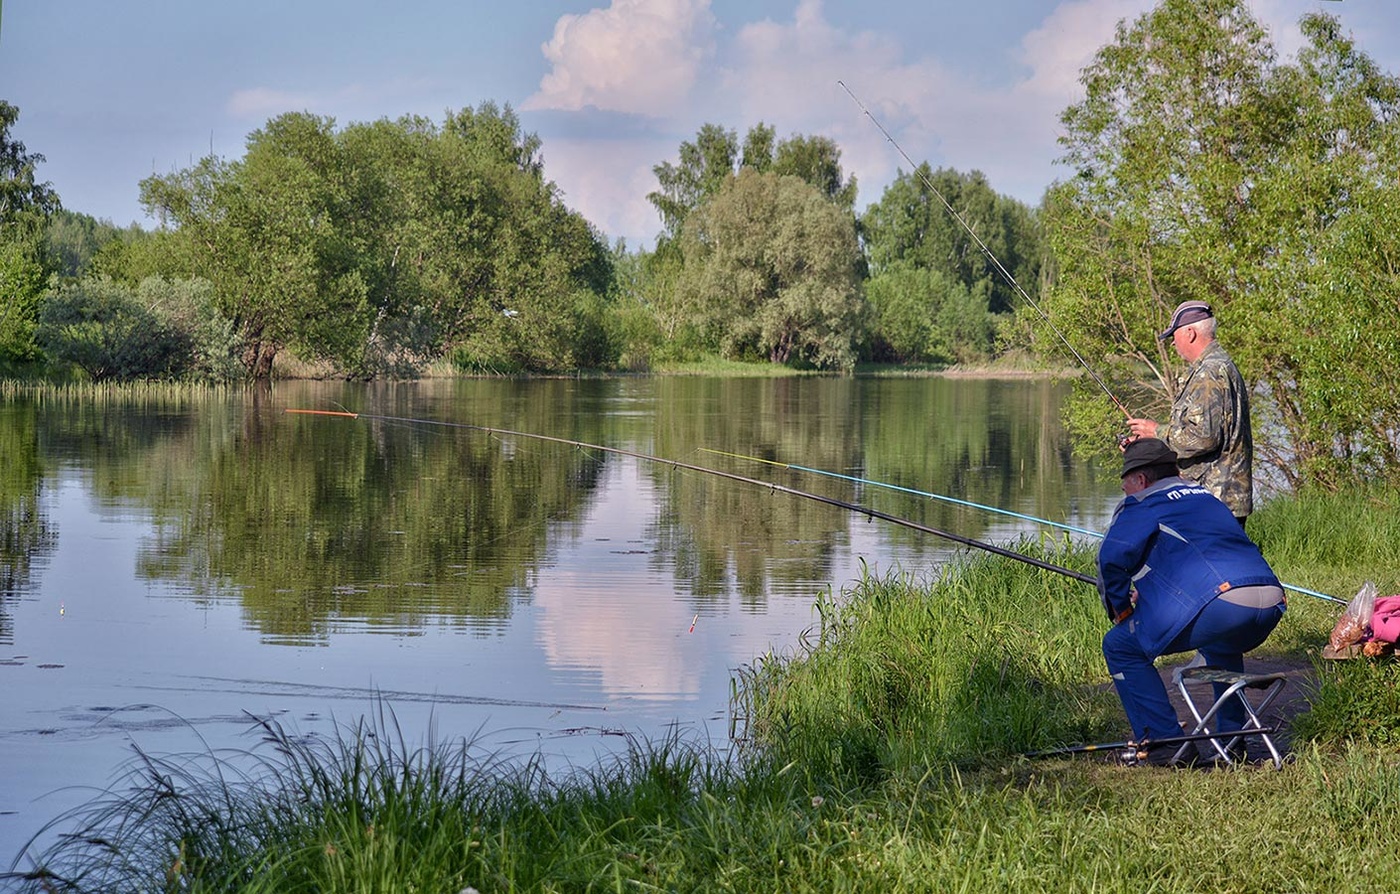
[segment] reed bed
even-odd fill
[[[1282,772],[1244,767],[1212,772],[1120,768],[1094,756],[1028,760],[1019,751],[1122,733],[1125,726],[1100,664],[1098,640],[1104,624],[1092,587],[997,557],[967,558],[934,579],[866,578],[823,598],[818,623],[793,654],[767,657],[743,673],[734,685],[744,747],[723,753],[705,742],[636,742],[624,755],[590,768],[552,777],[538,762],[510,763],[467,742],[410,742],[384,705],[375,718],[344,727],[335,738],[301,737],[260,719],[261,744],[248,753],[137,758],[127,779],[87,807],[59,820],[60,842],[7,879],[21,892],[1140,891],[1329,892],[1386,890],[1400,876],[1400,760],[1386,739],[1400,722],[1392,664],[1336,663],[1311,716],[1322,715]],[[1324,591],[1373,571],[1332,538],[1357,538],[1344,510],[1270,508],[1250,524],[1285,579],[1313,569]],[[1315,608],[1290,612],[1268,648],[1313,648],[1324,642],[1337,609],[1319,601]],[[1086,567],[1091,553],[1052,543],[1021,545],[1061,564]],[[1330,518],[1336,526],[1303,532],[1297,526]]]

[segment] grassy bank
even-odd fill
[[[643,745],[614,762],[557,779],[536,765],[501,764],[461,742],[416,744],[385,715],[329,741],[296,738],[267,723],[263,748],[241,758],[144,758],[111,797],[62,822],[73,832],[20,889],[116,891],[821,891],[1369,891],[1391,886],[1400,873],[1400,772],[1392,745],[1400,739],[1400,677],[1393,663],[1341,662],[1318,668],[1322,687],[1284,772],[1246,768],[1206,773],[1116,768],[1093,756],[1029,761],[1020,752],[1057,744],[1121,737],[1127,727],[1106,682],[1097,644],[1104,625],[1092,587],[1009,560],[972,558],[932,580],[868,579],[822,601],[819,622],[798,652],[759,660],[736,681],[747,744],[733,755],[679,740]],[[1392,495],[1272,503],[1249,524],[1284,579],[1345,596],[1370,577],[1387,593],[1398,590],[1392,556],[1400,513]],[[1299,595],[1267,648],[1301,656],[1325,642],[1338,607]],[[1088,570],[1092,553],[1052,546],[1043,553],[1055,563]]]

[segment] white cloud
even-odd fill
[[[715,26],[709,0],[613,0],[609,7],[559,18],[552,39],[541,48],[553,69],[542,78],[539,90],[522,104],[525,109],[579,110],[590,106],[604,110],[662,116],[674,112],[690,93],[703,63],[712,51]]]
[[[1063,171],[1057,166],[1060,113],[1082,97],[1079,73],[1114,36],[1119,21],[1131,22],[1154,6],[1156,0],[1069,0],[1047,5],[1043,19],[1029,31],[1000,35],[988,51],[1004,55],[1003,77],[994,82],[967,74],[933,55],[921,55],[896,33],[838,28],[828,20],[822,0],[796,0],[790,19],[753,21],[718,30],[704,0],[614,0],[610,7],[561,19],[545,52],[554,67],[529,105],[563,109],[600,108],[652,115],[670,127],[668,139],[548,142],[549,170],[576,208],[607,231],[634,244],[652,239],[661,226],[644,195],[656,186],[651,166],[676,156],[677,145],[708,121],[743,131],[762,120],[776,128],[780,137],[796,133],[829,135],[841,146],[843,167],[861,183],[858,210],[877,200],[897,170],[911,168],[837,83],[846,83],[915,163],[985,172],[994,189],[1033,204]],[[1317,6],[1316,0],[1256,0],[1255,13],[1268,28],[1282,58],[1297,50],[1297,16]],[[986,43],[986,34],[968,38]]]
[[[546,174],[563,190],[565,202],[612,238],[626,237],[629,249],[648,247],[661,228],[660,218],[645,196],[658,187],[651,167],[676,151],[675,145],[659,140],[634,140],[624,141],[554,138],[545,147]]]
[[[316,98],[310,95],[259,87],[236,91],[229,99],[225,107],[227,114],[238,120],[263,120],[290,110],[301,110],[311,108]]]

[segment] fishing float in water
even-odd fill
[[[971,501],[846,474],[748,455],[705,448],[698,448],[703,452],[766,464],[785,469],[830,477],[873,487],[877,487],[1013,517],[1075,533],[1102,539],[1105,534],[1097,531]],[[1338,597],[1283,582],[1284,589],[1340,604],[1346,605],[1348,601]]]
[[[1096,577],[1048,562],[993,544],[945,531],[851,502],[725,471],[620,448],[594,444],[566,438],[465,423],[337,410],[286,408],[283,413],[290,414],[368,420],[408,425],[476,431],[500,437],[524,438],[628,457],[677,469],[695,472],[754,486],[843,509],[862,515],[871,520],[878,519],[969,547],[982,550],[1072,578],[1096,587],[1098,582]]]

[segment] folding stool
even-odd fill
[[[1207,739],[1217,757],[1226,764],[1234,764],[1237,759],[1230,750],[1248,734],[1259,737],[1269,750],[1275,769],[1282,769],[1283,759],[1260,717],[1281,693],[1287,678],[1283,673],[1253,674],[1230,671],[1216,667],[1197,665],[1193,662],[1176,669],[1171,676],[1195,720],[1194,728],[1188,731],[1187,735],[1210,734],[1218,731],[1214,724],[1217,715],[1231,699],[1236,699],[1243,705],[1245,719],[1241,729],[1222,733],[1217,737]],[[1225,684],[1227,688],[1210,705],[1204,713],[1200,711],[1187,683]],[[1186,742],[1176,751],[1175,759],[1180,761],[1195,742]],[[1250,702],[1250,691],[1260,692],[1258,704]],[[1214,690],[1212,686],[1205,690],[1213,696]]]

